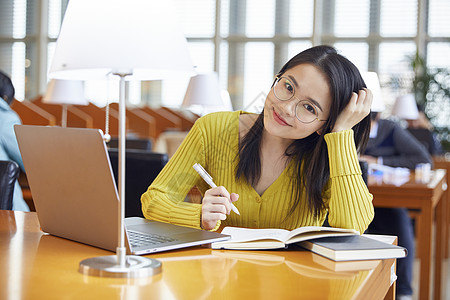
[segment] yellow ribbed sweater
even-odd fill
[[[232,212],[222,223],[229,226],[260,228],[283,228],[291,230],[303,226],[318,226],[323,223],[327,210],[323,211],[317,220],[311,214],[306,200],[301,201],[294,214],[286,219],[293,195],[291,176],[293,163],[291,162],[276,180],[262,195],[258,194],[246,180],[235,181],[236,156],[238,152],[239,134],[239,117],[242,111],[213,113],[198,119],[177,151],[141,198],[143,214],[146,218],[201,229],[201,205],[183,201],[192,187],[197,186],[203,194],[209,188],[192,167],[196,163],[200,163],[210,174],[217,185],[222,185],[230,192],[239,194],[239,200],[234,203],[240,212],[240,216]],[[330,180],[324,190],[323,199],[329,214],[328,221],[332,227],[353,228],[363,233],[373,218],[372,196],[369,192],[362,178],[353,137],[353,129],[340,132],[325,134],[330,164]],[[215,229],[221,224],[219,220]]]

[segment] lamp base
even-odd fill
[[[110,256],[103,256],[86,259],[80,262],[79,268],[79,272],[85,275],[104,277],[123,278],[132,278],[153,276],[161,272],[162,268],[162,265],[160,261],[154,259],[131,255],[126,256],[126,267],[120,267],[117,262],[117,255],[112,255]]]

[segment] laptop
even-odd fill
[[[106,146],[100,129],[68,128],[22,125],[16,125],[15,130],[37,214],[42,230],[53,235],[115,252],[118,245],[118,220],[120,205],[118,194]],[[127,253],[139,255],[210,243],[230,239],[228,235],[144,219],[139,217],[125,218]],[[125,199],[129,201],[140,201],[140,199]]]

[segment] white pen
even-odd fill
[[[204,180],[209,186],[213,188],[217,187],[217,185],[213,182],[212,178],[202,166],[198,163],[197,163],[193,165],[193,167],[197,172]],[[236,214],[240,215],[239,211],[238,210],[234,205],[235,204],[231,203],[231,208]]]

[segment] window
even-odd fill
[[[27,0],[9,0],[0,2],[0,16],[2,21],[0,24],[0,68],[7,74],[11,76],[11,79],[15,87],[15,97],[22,101],[25,97],[26,68],[30,66],[26,63],[26,56],[27,46],[24,41],[27,34]]]
[[[246,44],[245,50],[244,71],[244,77],[242,81],[244,83],[244,107],[250,107],[250,105],[254,112],[261,112],[261,110],[257,111],[258,108],[262,108],[259,105],[253,106],[255,99],[261,100],[260,95],[267,95],[274,77],[273,66],[273,55],[274,53],[273,44],[265,42],[263,43],[251,42]]]
[[[429,12],[429,16],[428,21],[429,35],[433,37],[450,37],[450,1],[446,0],[430,0]]]
[[[380,73],[384,73],[399,74],[407,72],[412,70],[409,64],[408,57],[415,55],[416,49],[416,45],[412,42],[397,43],[391,42],[385,42],[380,45],[379,53],[380,51],[380,61],[379,63]]]
[[[289,35],[293,37],[311,37],[313,29],[314,4],[312,0],[291,0],[289,10]]]
[[[245,28],[247,37],[272,37],[275,32],[275,0],[246,0],[247,5],[246,10],[246,24]]]
[[[333,45],[362,71],[377,71],[384,87],[393,79],[403,75],[403,81],[411,81],[411,68],[407,59],[418,50],[426,57],[428,66],[435,68],[450,68],[447,57],[450,50],[450,2],[446,0],[325,0],[321,1],[307,0],[175,0],[176,9],[173,13],[174,20],[178,21],[188,41],[193,62],[198,72],[218,71],[221,88],[229,91],[235,109],[243,109],[263,94],[268,92],[274,75],[286,61],[301,51],[318,44]],[[33,0],[1,0],[0,5],[0,68],[12,76],[18,100],[32,99],[45,91],[48,79],[44,75],[48,71],[68,0],[37,1]],[[127,84],[128,95],[130,104],[143,104],[177,106],[181,104],[189,78],[181,79]],[[118,95],[117,83],[113,80],[101,82],[86,82],[87,97],[99,106],[107,101],[117,101]],[[39,25],[47,22],[47,33]],[[418,24],[420,13],[425,21]]]
[[[368,71],[368,53],[369,48],[367,43],[345,43],[335,43],[334,46],[338,49],[339,53],[344,56],[357,66],[360,72],[364,72]]]
[[[175,0],[175,6],[178,12],[174,12],[174,20],[178,21],[184,33],[187,37],[213,37],[215,32],[215,7],[216,3],[215,1],[195,0]]]
[[[289,59],[301,52],[311,47],[312,47],[312,43],[309,41],[292,41],[294,42],[289,42],[288,47],[288,59]]]
[[[12,52],[11,75],[11,79],[15,88],[15,98],[21,100],[25,99],[25,75],[26,45],[24,42],[14,42],[12,45]]]
[[[428,52],[427,50],[428,56],[427,63],[430,68],[450,68],[450,61],[448,57],[450,53],[450,43],[436,42],[432,42],[428,44]]]
[[[394,37],[405,36],[412,37],[417,35],[418,5],[417,0],[381,0],[381,35],[387,37]]]
[[[49,0],[48,7],[48,37],[51,38],[55,39],[57,38],[59,34],[63,16],[62,9],[62,4],[60,0]]]
[[[369,5],[369,0],[361,0],[357,1],[347,0],[336,0],[334,32],[336,36],[347,37],[367,37],[369,33],[369,12],[370,14]]]

